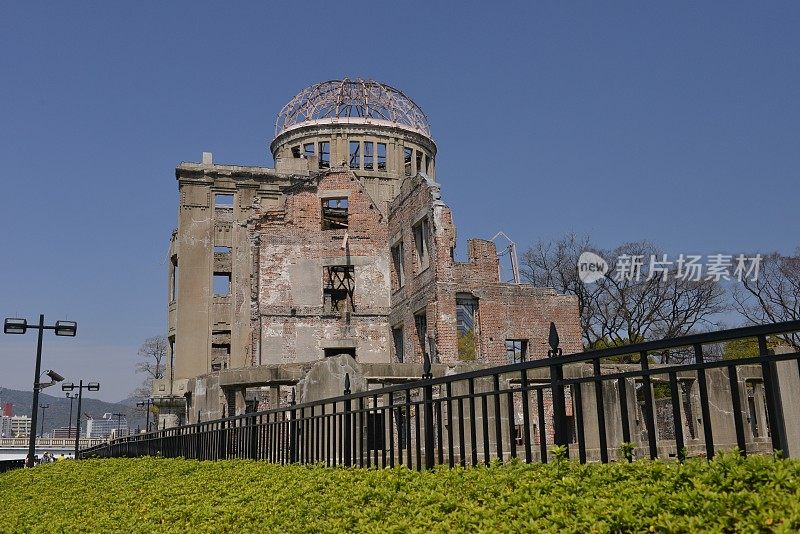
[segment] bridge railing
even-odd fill
[[[246,458],[283,464],[296,463],[374,467],[404,465],[419,469],[423,467],[488,464],[494,459],[518,458],[526,462],[546,462],[554,455],[553,445],[560,446],[560,452],[585,462],[658,458],[713,457],[717,451],[736,448],[743,454],[780,451],[785,455],[800,456],[800,353],[794,344],[800,320],[713,332],[562,356],[556,330],[552,327],[548,355],[530,361],[433,378],[426,355],[424,377],[415,382],[352,393],[347,379],[342,396],[303,404],[292,403],[285,407],[121,438],[81,451],[80,458],[154,455],[212,460]],[[739,339],[746,352],[736,359],[723,359],[720,345]]]

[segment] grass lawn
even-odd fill
[[[691,532],[800,532],[800,462],[759,456],[743,459],[728,453],[710,462],[691,460],[682,465],[675,462],[645,461],[604,465],[562,461],[544,465],[511,464],[416,473],[403,468],[376,470],[273,465],[249,461],[204,462],[157,458],[62,461],[29,470],[17,470],[0,475],[0,532],[359,532]]]

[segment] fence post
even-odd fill
[[[425,434],[424,438],[425,448],[425,460],[427,469],[433,469],[435,464],[434,455],[434,449],[435,445],[434,436],[433,409],[433,392],[432,385],[428,384],[423,387],[423,395],[425,419]],[[423,375],[422,380],[430,380],[434,377],[431,372],[431,364],[429,356],[426,351],[424,355]],[[472,424],[475,424],[473,419]]]
[[[343,412],[344,422],[344,452],[344,465],[349,468],[352,464],[352,447],[351,441],[352,437],[351,420],[351,401],[349,397],[351,393],[349,373],[346,373],[345,378],[343,394],[347,397],[344,402],[344,408]]]
[[[550,365],[550,379],[553,402],[553,412],[554,444],[566,447],[566,455],[569,456],[568,443],[568,432],[566,414],[566,403],[563,385],[563,364]],[[551,348],[548,352],[548,357],[558,357],[562,355],[562,350],[559,346],[559,337],[555,323],[551,321],[548,342]]]
[[[290,411],[290,463],[294,463],[297,462],[297,431],[296,410],[293,408]],[[293,387],[290,405],[293,407],[296,405],[296,388]]]

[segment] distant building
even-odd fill
[[[105,413],[102,418],[92,418],[88,419],[86,429],[86,438],[107,438],[111,436],[112,432],[117,436],[127,435],[129,432],[129,428],[127,420],[124,416],[119,418],[110,413]]]
[[[11,437],[11,422],[9,416],[4,415],[0,417],[0,437],[6,438],[7,437]]]
[[[11,416],[3,415],[0,419],[0,436],[8,438],[19,437],[25,437],[29,436],[31,429],[31,420],[29,416]]]
[[[63,427],[55,429],[51,432],[51,437],[55,439],[63,439],[74,438],[76,435],[76,427],[72,426],[67,427]]]

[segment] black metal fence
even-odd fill
[[[404,465],[417,469],[444,466],[488,464],[494,459],[518,458],[526,462],[547,462],[553,445],[563,446],[567,454],[580,460],[612,461],[643,457],[656,458],[713,457],[717,450],[737,448],[744,454],[780,450],[795,457],[800,451],[800,352],[782,340],[800,330],[800,320],[707,333],[562,356],[555,327],[551,326],[550,347],[546,358],[433,378],[426,358],[424,375],[420,381],[351,393],[348,376],[342,396],[296,405],[294,398],[284,407],[117,439],[82,451],[80,457],[128,457],[153,455],[211,460],[245,458],[282,464],[295,463],[373,467]],[[725,360],[721,347],[732,340],[740,340],[738,358]]]
[[[0,474],[14,469],[24,468],[25,464],[25,459],[16,459],[14,460],[0,460]]]

